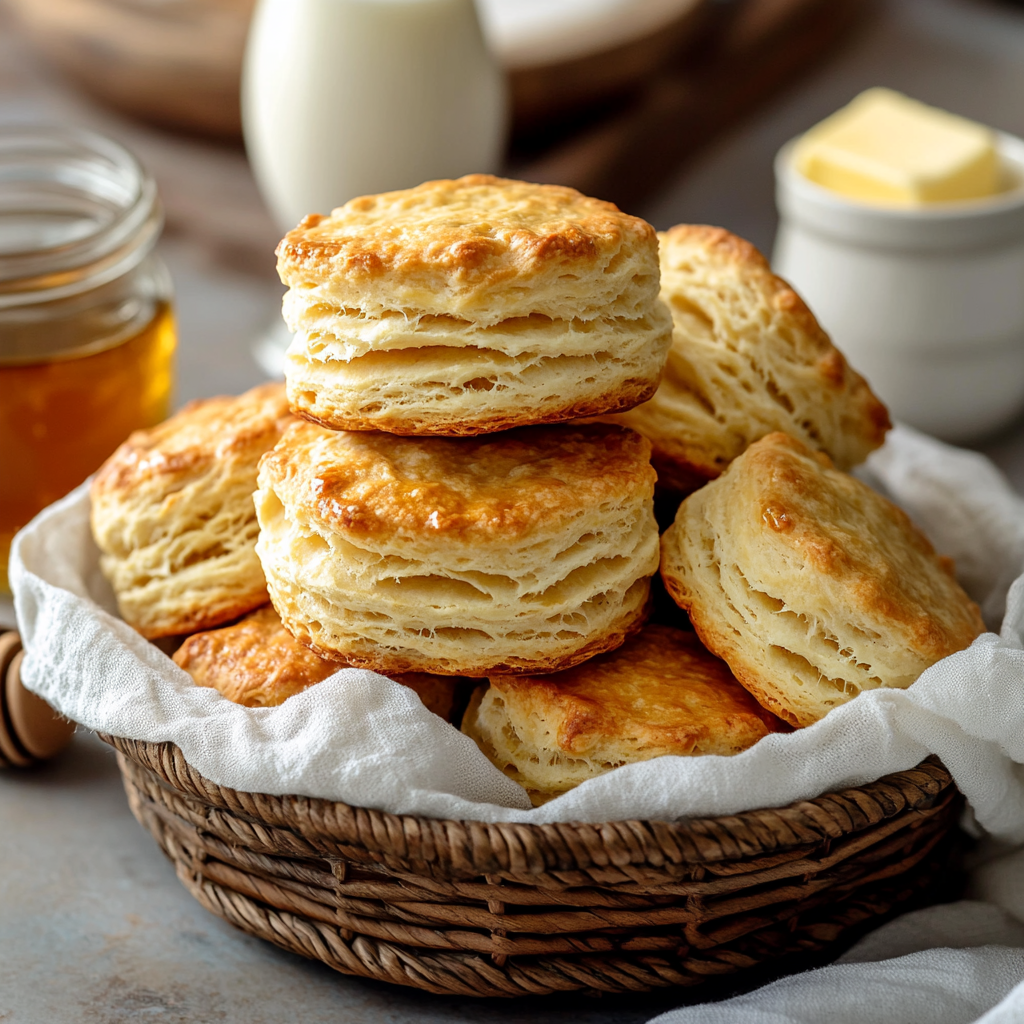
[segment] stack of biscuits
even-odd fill
[[[249,707],[277,705],[346,665],[373,669],[414,690],[428,708],[458,726],[539,804],[619,765],[665,755],[736,754],[773,733],[808,725],[866,688],[909,686],[929,664],[968,645],[983,629],[978,611],[918,530],[896,507],[845,472],[881,444],[889,424],[885,409],[828,339],[805,306],[750,245],[719,229],[682,225],[659,237],[647,223],[570,189],[473,176],[355,200],[325,216],[308,216],[278,247],[285,317],[294,333],[284,385],[193,405],[157,429],[132,435],[93,484],[93,530],[125,619],[151,638],[177,637],[174,659],[197,682]],[[660,539],[653,507],[655,484],[678,511]],[[675,599],[651,623],[652,584]]]

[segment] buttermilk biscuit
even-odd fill
[[[327,678],[343,667],[336,662],[323,659],[293,639],[272,607],[266,606],[250,614],[234,625],[192,635],[175,653],[172,659],[191,676],[197,685],[216,689],[229,700],[248,707],[270,707],[280,705],[290,697]],[[420,673],[394,674],[393,680],[414,690],[428,710],[451,722],[460,683],[450,678]]]
[[[808,726],[862,691],[882,687],[907,688],[931,664],[968,646],[985,629],[978,609],[955,581],[949,560],[938,557],[927,540],[900,509],[856,479],[833,469],[828,458],[786,435],[774,433],[755,443],[720,477],[685,499],[662,542],[662,574],[669,592],[686,611],[706,647],[726,661],[738,679],[765,706],[796,726]]]
[[[555,671],[619,645],[645,618],[651,576],[657,567],[658,540],[652,502],[654,474],[649,462],[649,443],[636,433],[608,424],[525,428],[486,438],[408,438],[374,432],[333,432],[312,424],[298,424],[262,459],[256,501],[261,533],[257,545],[273,602],[290,633],[322,655],[387,673],[413,671],[478,676],[493,672]]]
[[[772,274],[767,261],[752,245],[720,228],[680,224],[661,236],[661,297],[671,310],[674,323],[672,346],[658,392],[650,402],[614,418],[646,435],[653,443],[653,460],[662,486],[685,493],[718,475],[755,440],[777,429],[796,437],[810,447],[827,452],[840,469],[850,469],[881,444],[890,425],[886,409],[833,345],[800,297],[783,281]]]
[[[786,725],[760,706],[735,679],[723,662],[709,654],[692,633],[653,624],[611,654],[602,655],[566,671],[546,676],[494,676],[474,694],[461,726],[499,769],[525,787],[535,804],[543,803],[583,782],[619,766],[664,755],[694,756],[707,754],[732,755],[750,747],[770,732],[786,730]]]
[[[91,484],[92,532],[101,554],[101,567],[113,587],[123,619],[150,639],[194,632],[234,619],[268,600],[264,577],[254,549],[258,529],[252,500],[259,457],[275,445],[291,420],[283,386],[269,383],[235,398],[221,397],[189,403],[176,415],[154,428],[133,433],[104,464]]]
[[[414,434],[468,435],[631,408],[653,396],[671,339],[671,316],[658,298],[658,240],[649,224],[569,188],[476,176],[430,182],[413,189],[357,198],[327,216],[309,216],[277,247],[279,274],[289,289],[283,304],[284,317],[295,334],[286,365],[287,391],[295,413],[332,428]]]

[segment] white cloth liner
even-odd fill
[[[172,740],[203,775],[234,788],[275,793],[301,793],[404,813],[445,817],[534,822],[686,817],[774,806],[913,766],[931,751],[941,756],[970,802],[976,822],[1007,849],[1024,840],[1024,505],[989,461],[899,427],[861,474],[904,506],[943,552],[956,558],[960,579],[993,626],[1003,616],[1001,635],[987,633],[966,650],[930,668],[909,690],[867,692],[807,730],[769,737],[738,757],[665,758],[617,769],[538,809],[529,809],[525,793],[490,765],[469,740],[426,711],[411,692],[371,672],[347,669],[274,709],[245,709],[192,684],[185,673],[113,615],[114,602],[100,571],[88,524],[88,497],[84,487],[43,512],[15,539],[10,575],[27,656],[22,672],[27,684],[64,713],[93,729],[150,741]],[[1024,851],[1010,851],[986,863],[973,874],[973,892],[982,902],[963,902],[907,915],[872,933],[835,965],[785,979],[737,999],[674,1010],[658,1018],[659,1024],[871,1024],[881,1022],[944,1024],[1007,1024],[1024,1021]]]
[[[982,827],[1005,840],[1024,841],[1024,578],[1012,585],[1002,636],[985,634],[969,649],[932,666],[910,690],[874,690],[835,710],[812,728],[769,737],[735,757],[665,757],[617,769],[533,810],[524,792],[490,764],[470,740],[424,709],[410,691],[368,671],[346,669],[274,709],[245,709],[192,682],[172,661],[112,614],[114,607],[89,530],[87,490],[83,487],[43,512],[17,538],[12,553],[11,579],[27,657],[22,671],[27,684],[65,714],[89,728],[135,739],[176,742],[190,763],[212,781],[234,788],[276,794],[297,793],[391,811],[454,818],[532,822],[634,818],[672,819],[781,805],[914,766],[930,752],[940,755],[967,796]],[[987,461],[900,428],[869,464],[871,471],[958,563],[966,586],[991,614],[999,614],[1008,580],[1019,573],[1024,555],[1024,505]]]

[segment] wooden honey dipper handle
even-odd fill
[[[24,654],[19,636],[14,630],[0,634],[0,767],[25,767],[54,756],[69,744],[76,725],[57,714],[44,700],[24,687],[19,676]]]

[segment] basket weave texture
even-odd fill
[[[176,746],[102,737],[116,749],[132,811],[173,861],[183,884],[203,906],[249,933],[344,972],[444,994],[509,997],[571,991],[617,993],[695,984],[762,965],[794,953],[819,953],[915,898],[943,873],[961,801],[946,769],[935,758],[871,784],[768,810],[681,822],[631,821],[538,825],[442,820],[386,813],[318,799],[246,793],[215,785],[192,768]]]

